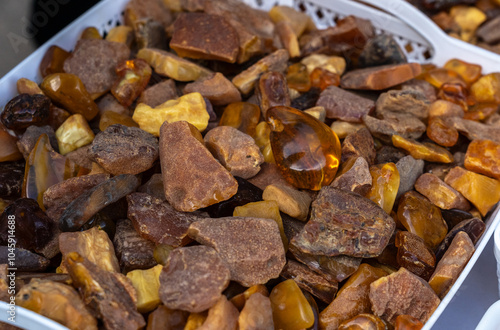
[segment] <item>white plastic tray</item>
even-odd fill
[[[409,60],[413,62],[425,63],[431,62],[433,58],[426,58],[425,53],[431,51],[430,45],[417,33],[400,21],[392,16],[348,0],[280,0],[276,1],[264,0],[243,0],[254,7],[269,10],[274,4],[287,5],[297,8],[302,7],[312,17],[319,28],[334,25],[335,19],[339,17],[343,17],[351,14],[368,19],[376,17],[372,22],[378,33],[383,32],[392,34],[405,52]],[[95,6],[63,30],[23,61],[0,80],[0,106],[4,106],[7,102],[17,94],[16,83],[19,78],[24,77],[39,82],[41,78],[38,68],[42,58],[48,48],[52,45],[56,45],[67,50],[72,50],[83,29],[90,26],[96,26],[101,32],[108,31],[122,21],[122,12],[129,0],[105,0]],[[437,320],[453,297],[471,270],[500,221],[499,206],[486,222],[486,231],[476,245],[476,251],[456,282],[424,327],[423,330],[429,330]],[[40,327],[24,327],[28,329],[42,329],[42,325],[50,329],[54,321],[41,317],[37,317],[35,322],[40,322]],[[0,304],[0,321],[6,314],[6,304]],[[407,45],[411,45],[411,51],[407,52]],[[28,317],[32,317],[28,314],[22,314]],[[498,71],[500,72],[500,62]],[[20,323],[16,325],[22,327]]]

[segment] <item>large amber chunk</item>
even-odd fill
[[[438,207],[432,204],[425,197],[414,191],[409,191],[402,196],[399,202],[397,213],[398,219],[405,228],[410,232],[422,238],[431,249],[435,249],[446,236],[448,229],[446,222],[444,220]]]
[[[270,71],[262,74],[257,84],[256,93],[259,101],[262,115],[265,119],[267,111],[270,107],[280,106],[284,106],[289,107],[291,103],[290,96],[288,90],[287,82],[285,76],[279,72]]]
[[[481,75],[482,69],[480,65],[468,63],[464,61],[457,59],[450,59],[444,66],[445,69],[451,70],[457,73],[469,84],[475,82]]]
[[[481,102],[489,102],[500,103],[500,73],[492,73],[482,77],[474,83],[471,87],[471,95],[476,101]]]
[[[116,68],[116,72],[119,78],[114,84],[111,89],[111,92],[120,103],[121,104],[126,107],[132,104],[134,100],[138,97],[147,86],[153,71],[146,61],[139,59],[135,59],[133,60],[129,60],[119,63]]]
[[[415,140],[409,139],[405,139],[404,137],[397,135],[392,135],[392,141],[394,146],[400,148],[405,149],[413,158],[417,159],[421,159],[432,162],[448,163],[452,163],[454,159],[452,154],[446,149],[431,143],[425,142],[421,143]]]
[[[228,105],[224,110],[219,122],[219,126],[230,126],[235,128],[253,137],[255,136],[256,131],[256,127],[259,122],[260,116],[260,111],[259,106],[251,103],[245,102],[236,102]]]
[[[59,148],[60,153],[64,155],[81,147],[89,144],[93,141],[95,136],[84,117],[80,114],[76,114],[71,116],[59,127],[55,133],[57,140]]]
[[[314,316],[312,308],[294,280],[290,279],[281,283],[274,287],[270,294],[271,305],[273,312],[274,325],[276,329],[298,330],[312,326],[314,323]]]
[[[83,115],[88,121],[92,119],[100,112],[96,104],[93,100],[79,77],[73,74],[65,73],[57,73],[48,76],[44,79],[40,86],[43,92],[53,101],[61,105],[71,113]]]
[[[469,145],[466,154],[464,164],[465,168],[471,171],[489,176],[500,180],[500,144],[494,142],[489,140],[474,140]]]
[[[267,111],[266,119],[271,127],[270,139],[274,157],[281,172],[287,181],[298,188],[314,190],[319,190],[322,186],[329,185],[334,178],[338,168],[341,156],[341,147],[338,137],[330,128],[313,117],[292,108],[279,106],[272,108]]]
[[[366,196],[368,198],[375,202],[389,214],[392,210],[396,198],[400,183],[400,175],[395,163],[386,163],[384,164],[375,165],[370,167],[370,173],[372,177],[372,186]]]

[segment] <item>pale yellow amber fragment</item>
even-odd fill
[[[381,207],[389,214],[393,208],[400,182],[400,175],[398,169],[394,163],[377,164],[370,167],[370,173],[372,177],[372,187],[367,194],[366,197],[377,203]]]
[[[89,126],[86,119],[80,114],[74,114],[67,119],[57,130],[55,133],[58,142],[59,150],[60,154],[64,155],[81,147],[91,143],[95,136],[93,132]]]
[[[126,276],[130,279],[137,293],[137,303],[136,301],[137,308],[140,313],[146,313],[155,309],[160,303],[159,290],[160,284],[159,277],[163,267],[162,265],[158,265],[152,268],[144,270],[135,270],[128,272]]]
[[[314,54],[308,56],[301,60],[301,64],[305,64],[310,75],[314,69],[319,68],[341,75],[343,74],[346,68],[346,62],[344,58],[340,56],[330,56],[322,54]]]
[[[417,159],[421,159],[432,162],[447,163],[451,163],[454,161],[453,156],[449,151],[444,148],[428,142],[421,143],[415,140],[407,139],[401,136],[397,135],[392,135],[392,142],[395,147],[401,148],[407,151],[413,158]]]
[[[472,85],[470,91],[473,98],[478,102],[486,103],[491,102],[496,103],[500,103],[500,73],[492,73],[487,75],[483,76]]]

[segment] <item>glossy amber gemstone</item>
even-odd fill
[[[483,76],[473,84],[472,84],[470,92],[472,97],[478,102],[482,102],[487,103],[487,102],[500,104],[500,73],[492,73],[487,75]]]
[[[498,111],[499,105],[494,103],[477,103],[473,105],[468,107],[467,111],[465,112],[464,119],[472,120],[477,121],[482,121],[486,119]]]
[[[474,82],[480,78],[482,69],[481,65],[473,64],[457,59],[450,59],[444,66],[445,69],[451,70],[457,73],[464,79],[466,83],[470,84]]]
[[[325,69],[320,68],[316,68],[310,73],[311,86],[319,88],[322,91],[330,86],[340,86],[340,76]]]
[[[277,165],[286,180],[297,188],[318,190],[323,186],[330,184],[334,178],[340,163],[341,155],[341,147],[338,137],[330,128],[313,117],[293,108],[280,106],[272,108],[267,111],[266,119],[271,128],[270,140],[274,157]]]
[[[407,231],[399,231],[395,237],[395,245],[398,249],[397,258],[398,264],[403,267],[426,280],[428,280],[434,271],[436,263],[436,258],[434,253],[425,243],[423,239],[418,236]]]
[[[49,48],[44,55],[40,64],[40,72],[43,78],[51,74],[58,73],[64,73],[63,65],[64,67],[64,62],[71,54],[63,49],[54,45]]]
[[[423,159],[430,162],[451,163],[453,162],[453,155],[447,150],[434,144],[426,142],[421,143],[415,140],[407,139],[401,136],[397,135],[392,135],[392,141],[394,146],[400,148],[405,149],[410,155],[416,159]]]
[[[439,208],[431,203],[429,200],[420,194],[414,191],[409,191],[403,195],[399,201],[397,215],[400,222],[408,231],[422,238],[431,249],[435,249],[444,238],[448,231],[448,227],[442,216]]]
[[[273,312],[274,325],[276,329],[298,330],[310,327],[314,324],[314,314],[310,305],[302,292],[294,280],[290,279],[275,286],[271,292],[269,297],[271,301],[271,305]]]
[[[219,126],[230,126],[236,128],[241,131],[253,137],[255,136],[256,132],[256,127],[259,122],[261,113],[259,106],[251,103],[245,102],[236,102],[228,105],[224,110],[219,122]]]
[[[362,330],[360,329],[367,330],[386,330],[387,328],[384,322],[378,317],[372,314],[367,314],[363,313],[356,316],[348,320],[341,323],[338,330]]]
[[[439,117],[431,117],[428,122],[428,124],[426,133],[429,138],[436,143],[442,146],[447,147],[452,147],[457,143],[459,135],[458,131],[453,127],[447,125],[443,119]]]
[[[500,144],[490,140],[473,140],[469,145],[465,157],[464,164],[465,168],[471,171],[489,176],[500,180]]]
[[[395,321],[394,330],[419,330],[424,327],[423,326],[424,324],[418,319],[412,316],[408,315],[398,315]]]
[[[444,83],[441,87],[438,93],[438,98],[460,105],[464,110],[467,110],[468,106],[473,104],[475,102],[469,97],[469,93],[467,88],[460,84],[454,83]]]
[[[61,104],[65,109],[74,114],[81,114],[88,120],[92,119],[98,114],[99,110],[96,104],[92,99],[79,77],[73,74],[65,73],[56,73],[46,77],[43,81],[40,86],[43,92],[55,102]]]
[[[435,87],[439,89],[445,83],[453,83],[460,84],[464,86],[467,86],[466,82],[463,79],[459,74],[454,71],[442,68],[436,68],[438,69],[433,69],[424,74],[423,74],[422,78],[431,84]]]
[[[132,104],[134,100],[138,97],[147,86],[151,76],[152,70],[148,63],[141,59],[136,59],[132,60],[128,60],[118,64],[116,68],[116,72],[119,78],[114,84],[111,89],[111,92],[115,97],[123,106],[127,107]]]
[[[267,122],[264,121],[259,123],[256,127],[255,134],[254,138],[257,145],[260,149],[263,155],[266,162],[271,163],[275,163],[275,159],[273,153],[270,140],[271,128]]]
[[[394,163],[377,164],[370,167],[370,173],[372,177],[372,186],[366,196],[368,198],[375,202],[389,214],[393,207],[399,187],[400,181],[400,175],[398,169]]]
[[[0,153],[0,162],[13,161],[18,160],[23,158],[23,157],[17,146],[17,138],[10,134],[4,126],[0,123],[0,146],[1,144]]]
[[[84,29],[80,37],[82,39],[102,39],[102,37],[99,31],[94,27],[88,27]]]
[[[308,67],[301,63],[296,63],[289,66],[286,77],[287,83],[289,88],[292,88],[300,92],[308,92],[311,87],[311,82],[307,68]]]
[[[120,124],[129,127],[139,127],[139,125],[134,121],[133,121],[132,117],[112,111],[105,111],[101,116],[99,123],[99,128],[102,132],[103,131],[108,127],[115,124]]]

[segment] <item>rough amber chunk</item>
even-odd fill
[[[84,117],[80,114],[76,114],[71,116],[59,127],[55,133],[58,143],[60,153],[64,155],[81,147],[89,144],[93,141],[95,136]]]
[[[44,79],[40,86],[43,92],[55,102],[61,104],[64,108],[72,113],[83,115],[87,120],[91,120],[99,113],[99,109],[93,100],[80,79],[77,75],[66,73],[57,73],[48,76]]]
[[[271,305],[273,312],[273,316],[275,328],[279,329],[298,330],[312,326],[314,323],[314,316],[312,308],[294,280],[290,279],[275,286],[270,294]]]
[[[240,330],[273,330],[274,326],[272,312],[271,303],[269,298],[259,293],[250,296],[245,304],[244,308],[241,311],[238,321],[238,325]]]
[[[445,121],[439,117],[431,117],[428,122],[428,124],[426,133],[429,138],[436,143],[442,146],[447,147],[452,147],[457,143],[459,135],[457,129],[448,125],[447,125]]]
[[[488,212],[500,199],[500,181],[490,178],[486,176],[469,171],[457,166],[450,170],[444,181],[458,191],[477,208],[484,217]]]
[[[13,161],[22,159],[23,157],[22,153],[19,150],[17,146],[17,138],[10,134],[4,126],[0,123],[0,144],[3,148],[0,148],[0,162]]]
[[[492,73],[487,75],[483,76],[472,85],[470,91],[471,91],[471,95],[476,101],[481,102],[490,102],[500,104],[500,73]]]
[[[460,39],[467,41],[471,41],[477,28],[484,22],[487,18],[486,14],[474,6],[459,5],[457,6],[453,6],[450,11],[450,15],[454,23],[459,26],[460,30]]]
[[[429,118],[438,117],[454,117],[452,116],[463,117],[464,115],[464,110],[458,105],[448,101],[442,100],[436,100],[430,105],[429,110]]]
[[[42,94],[36,94],[32,95],[28,94],[21,94],[16,96],[8,102],[0,115],[1,122],[9,129],[22,132],[28,127],[32,125],[42,125],[48,119],[50,110],[50,99]]]
[[[394,64],[367,68],[354,70],[342,76],[341,85],[343,88],[352,89],[381,90],[397,85],[412,79],[419,75],[421,72],[421,66],[417,63],[404,63],[402,64]]]
[[[310,73],[311,86],[319,88],[322,92],[325,89],[330,86],[340,86],[340,76],[325,69],[320,68],[316,68]]]
[[[289,88],[292,88],[300,92],[307,92],[311,87],[311,83],[309,75],[307,68],[304,64],[300,63],[296,63],[289,66],[287,71],[286,80]]]
[[[494,142],[489,140],[473,140],[469,145],[465,156],[464,167],[469,170],[478,173],[500,180],[500,144]]]
[[[51,74],[58,73],[64,73],[63,65],[64,67],[64,62],[70,55],[70,53],[61,48],[57,46],[53,45],[47,50],[40,64],[40,70],[42,77],[46,78],[45,77]]]
[[[147,325],[147,330],[159,330],[163,329],[174,330],[184,330],[186,325],[189,314],[188,312],[179,310],[173,310],[161,305],[154,311],[149,315]]]
[[[139,127],[139,125],[134,121],[133,121],[132,117],[112,111],[105,111],[103,114],[102,112],[99,123],[99,128],[101,131],[105,131],[109,126],[117,124],[123,125],[129,127]]]
[[[469,63],[458,59],[452,59],[445,63],[444,68],[453,71],[457,73],[464,79],[466,83],[470,84],[476,81],[481,75],[482,69],[480,65],[474,64]]]
[[[256,126],[255,134],[254,138],[262,153],[264,157],[265,162],[270,163],[275,163],[273,152],[271,146],[270,136],[271,132],[271,128],[267,122],[263,121]]]
[[[430,200],[435,205],[442,209],[458,209],[466,211],[470,210],[470,203],[458,192],[435,175],[430,173],[425,173],[419,177],[415,183],[415,189]]]
[[[295,109],[287,107],[274,107],[267,111],[266,119],[271,127],[270,139],[274,157],[279,168],[286,180],[297,188],[319,190],[322,186],[329,185],[334,178],[338,168],[341,156],[341,149],[339,140],[335,133],[327,126],[311,116],[302,113]]]
[[[230,126],[236,128],[244,133],[254,137],[256,132],[256,127],[259,121],[260,117],[260,110],[258,106],[254,104],[246,102],[236,102],[228,105],[224,110],[219,122],[219,126]]]
[[[407,139],[401,136],[397,135],[392,135],[392,141],[394,146],[400,148],[405,149],[410,155],[416,159],[423,159],[430,162],[451,163],[453,162],[453,155],[447,150],[434,144],[426,142],[421,143],[415,140]]]
[[[196,330],[200,328],[205,321],[207,317],[208,313],[208,311],[204,311],[206,312],[198,313],[191,313],[188,317],[186,324],[183,329],[186,330]]]
[[[399,231],[395,237],[395,245],[398,249],[397,258],[398,264],[403,267],[426,280],[428,280],[434,270],[436,263],[436,258],[433,251],[426,245],[423,239],[416,235],[406,231]]]
[[[275,106],[284,106],[289,107],[291,103],[290,96],[288,90],[287,82],[285,76],[278,72],[273,71],[262,74],[257,84],[257,88],[256,92],[259,101],[262,115],[265,119],[267,110]]]
[[[450,70],[442,68],[438,68],[436,69],[432,69],[428,72],[424,73],[422,78],[438,89],[442,87],[443,84],[448,83],[454,83],[459,84],[463,86],[467,86],[466,82],[465,82],[457,72]]]
[[[419,330],[423,328],[423,324],[421,321],[414,317],[409,315],[398,315],[395,321],[394,329],[397,330]]]
[[[146,313],[151,311],[157,307],[160,303],[159,290],[160,284],[159,277],[163,267],[161,264],[146,270],[134,270],[127,273],[126,275],[131,281],[137,293],[137,300],[136,304],[137,308],[140,313]]]
[[[414,191],[409,191],[402,196],[399,202],[397,213],[398,219],[403,226],[410,232],[422,238],[431,249],[435,249],[445,237],[448,231],[448,227],[442,216],[438,207],[430,203],[425,197]]]
[[[289,52],[290,58],[294,58],[299,57],[301,53],[297,36],[294,31],[291,23],[284,21],[276,23],[275,28],[276,32],[278,35],[284,48]]]
[[[366,196],[368,198],[375,202],[389,214],[392,210],[400,184],[400,175],[395,163],[387,163],[373,166],[370,167],[370,173],[372,177],[372,186]]]
[[[474,100],[469,97],[469,92],[466,87],[460,84],[454,83],[444,83],[441,87],[438,94],[439,98],[456,104],[461,106],[465,110],[467,110],[468,106],[474,104]]]
[[[130,49],[134,40],[134,30],[130,27],[125,25],[121,25],[115,27],[110,30],[106,36],[105,40],[112,42],[117,42],[122,43],[126,45],[127,45]]]
[[[380,330],[386,330],[387,328],[384,322],[378,317],[372,314],[367,314],[363,313],[343,322],[339,326],[338,330],[355,330],[359,329]]]
[[[294,8],[286,6],[275,6],[269,11],[269,15],[272,21],[276,23],[283,21],[290,23],[296,35],[299,36],[305,31],[315,24],[311,22],[311,18],[306,14],[296,10]]]
[[[141,59],[132,59],[134,60],[129,60],[119,63],[116,68],[116,72],[119,78],[115,82],[111,89],[111,92],[122,105],[127,107],[132,104],[135,99],[139,96],[146,87],[150,79],[152,73],[152,69],[147,63],[147,62]]]

